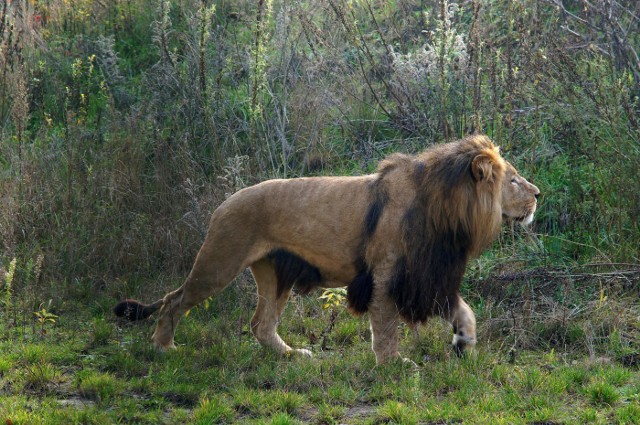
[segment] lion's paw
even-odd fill
[[[295,356],[310,357],[308,358],[313,357],[313,353],[309,350],[305,349],[290,349],[286,354],[290,356],[295,355]]]
[[[172,342],[169,344],[164,345],[158,344],[153,344],[155,348],[157,351],[162,353],[165,352],[169,352],[177,349],[176,345]]]
[[[464,336],[460,336],[456,334],[453,338],[452,342],[452,346],[455,353],[459,358],[464,354],[466,349],[476,346],[476,339],[472,337]]]
[[[404,357],[400,360],[402,360],[403,365],[412,369],[419,369],[419,366],[412,360],[408,358],[404,358]]]
[[[407,369],[414,370],[419,369],[419,366],[412,360],[408,358],[400,356],[397,352],[396,355],[390,356],[383,360],[385,361],[378,361],[376,366],[381,366],[393,364],[394,365],[399,366],[403,369]]]

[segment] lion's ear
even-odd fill
[[[493,159],[489,155],[483,154],[478,154],[473,160],[471,166],[471,170],[474,177],[476,181],[492,181],[493,177]]]

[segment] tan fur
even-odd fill
[[[397,326],[401,319],[397,306],[389,295],[388,285],[398,258],[412,248],[402,236],[405,212],[424,198],[435,228],[447,228],[470,235],[469,255],[478,255],[495,237],[503,217],[520,219],[533,213],[537,191],[500,157],[498,150],[486,136],[472,136],[460,142],[440,146],[417,156],[394,155],[382,162],[376,174],[353,177],[318,177],[267,181],[239,191],[220,205],[212,215],[207,235],[188,277],[182,286],[164,297],[156,329],[152,338],[154,345],[160,349],[174,348],[174,333],[179,320],[190,309],[209,297],[218,294],[243,269],[250,267],[258,287],[258,304],[251,323],[252,330],[260,343],[282,353],[295,352],[310,356],[309,350],[293,350],[277,334],[277,323],[290,294],[290,288],[279,294],[276,267],[268,258],[270,252],[281,249],[296,255],[319,270],[323,278],[322,287],[347,286],[359,272],[357,259],[362,258],[373,276],[373,292],[369,308],[373,348],[378,364],[399,356]],[[473,163],[463,182],[447,189],[421,180],[420,167],[431,170],[461,154],[462,149],[473,154]],[[444,309],[442,314],[458,331],[453,343],[459,348],[475,343],[475,316],[461,297],[452,309]],[[372,201],[372,189],[377,183],[386,196],[384,206],[372,236],[364,237],[365,219]],[[511,183],[511,177],[518,180],[520,186]]]

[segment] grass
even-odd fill
[[[14,424],[105,423],[169,424],[177,423],[318,424],[406,424],[499,423],[510,424],[557,423],[640,424],[640,378],[637,365],[624,360],[637,353],[637,336],[628,333],[638,325],[637,306],[622,294],[608,296],[607,302],[563,325],[566,334],[576,327],[597,329],[563,339],[555,323],[555,342],[544,341],[555,318],[554,310],[545,318],[532,319],[536,326],[528,327],[529,341],[521,342],[519,316],[514,327],[505,327],[501,315],[510,316],[508,304],[518,306],[521,300],[516,296],[498,308],[495,303],[475,301],[481,342],[474,352],[460,359],[453,356],[449,348],[450,331],[445,322],[435,319],[416,334],[403,326],[402,353],[418,364],[399,362],[376,367],[366,318],[355,318],[341,312],[322,352],[319,336],[328,325],[329,315],[317,297],[294,297],[287,308],[280,327],[283,338],[293,344],[313,349],[315,358],[281,357],[257,344],[247,328],[254,302],[252,283],[240,282],[209,304],[195,309],[181,323],[176,336],[180,348],[164,354],[153,351],[148,341],[154,322],[128,324],[110,318],[108,307],[115,297],[106,291],[92,301],[92,308],[61,307],[54,312],[60,317],[43,335],[36,326],[24,326],[0,315],[0,421]],[[542,295],[534,293],[529,314],[535,318],[539,304],[550,304]],[[613,328],[604,323],[614,310],[619,313]]]

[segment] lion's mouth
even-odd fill
[[[534,216],[533,212],[525,216],[517,218],[516,221],[518,223],[522,225],[522,226],[526,226],[532,223]]]
[[[521,215],[514,216],[510,216],[503,213],[503,220],[508,221],[512,221],[519,224],[523,226],[527,226],[533,222],[534,214],[536,210],[536,203],[529,208]]]

